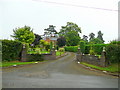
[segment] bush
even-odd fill
[[[64,52],[66,50],[63,48],[59,48],[60,53],[61,52]]]
[[[106,59],[110,61],[110,63],[119,63],[120,61],[120,45],[110,44],[110,45],[106,47]]]
[[[44,60],[42,55],[40,54],[28,54],[27,56],[27,60],[30,61],[43,61]]]
[[[85,41],[80,41],[80,48],[82,53],[85,53]]]
[[[85,48],[85,54],[88,54],[90,51],[92,47],[92,51],[93,50],[95,54],[100,55],[101,55],[103,48],[104,47],[106,47],[110,44],[95,44],[91,45],[87,45]]]
[[[2,40],[2,61],[9,61],[20,60],[20,55],[22,48],[22,43],[17,41],[9,40]]]
[[[78,50],[78,46],[66,46],[64,47],[65,51],[73,52],[77,52]]]

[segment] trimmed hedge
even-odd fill
[[[104,47],[106,47],[110,44],[95,44],[91,45],[86,45],[85,50],[85,54],[89,54],[91,49],[93,50],[95,54],[100,55],[101,55],[103,48]]]
[[[66,46],[64,47],[65,51],[73,52],[77,52],[78,50],[78,46]]]
[[[2,61],[10,61],[19,60],[20,59],[20,55],[22,48],[22,43],[17,41],[9,40],[1,40],[2,42]]]
[[[27,61],[43,61],[44,60],[42,55],[40,54],[27,54]]]
[[[109,60],[110,63],[120,63],[120,45],[111,44],[107,46],[106,49],[106,59]]]

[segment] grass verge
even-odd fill
[[[15,65],[21,65],[30,64],[34,64],[35,62],[24,62],[16,61],[13,61],[9,62],[4,62],[0,63],[0,67],[7,67]],[[41,61],[36,61],[36,62],[40,62]],[[43,61],[42,60],[42,62],[43,62]]]
[[[120,64],[119,65],[117,64],[113,64],[107,67],[101,67],[93,65],[87,63],[81,62],[81,64],[82,64],[89,67],[100,70],[104,71],[113,72],[120,72],[120,68],[118,67]]]

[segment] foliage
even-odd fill
[[[80,49],[82,53],[85,53],[85,41],[80,41]]]
[[[63,48],[59,48],[59,50],[57,51],[64,52],[65,52],[65,49]]]
[[[28,54],[27,59],[29,61],[43,61],[43,56],[40,54]]]
[[[82,28],[78,27],[78,25],[72,22],[67,22],[67,25],[66,26],[62,26],[59,33],[60,36],[64,36],[66,40],[66,45],[71,46],[75,46],[79,44],[77,43],[81,40],[80,39],[79,33],[81,33],[81,29]]]
[[[41,38],[42,39],[40,35],[36,34],[33,35],[35,35],[35,39],[33,43],[32,41],[33,46],[39,45],[40,43]]]
[[[84,35],[83,36],[82,40],[85,41],[85,44],[88,44],[88,36]]]
[[[25,26],[20,28],[15,28],[15,30],[13,30],[14,34],[15,35],[11,35],[14,39],[23,43],[29,43],[30,44],[34,41],[35,37],[33,32],[29,26]]]
[[[60,56],[65,53],[63,52],[57,51],[56,54],[56,56]]]
[[[58,38],[57,41],[57,45],[60,47],[65,46],[66,42],[66,39],[62,36]]]
[[[78,50],[78,46],[66,46],[64,47],[65,51],[73,52],[77,52]]]
[[[52,40],[50,43],[50,50],[52,50],[53,46]]]
[[[81,33],[81,29],[82,28],[78,27],[78,25],[72,22],[67,22],[67,25],[66,26],[62,26],[59,33],[61,35],[59,36],[64,36],[65,35],[69,32],[71,31],[75,31],[79,33]]]
[[[92,55],[96,55],[94,51],[95,50],[90,49],[89,54]]]
[[[94,38],[88,42],[90,43],[88,44],[102,44],[104,42],[98,38]]]
[[[90,37],[89,40],[90,41],[95,38],[95,34],[94,33],[90,33],[89,36]]]
[[[98,36],[96,37],[102,41],[102,43],[104,43],[103,36],[102,38],[103,34],[101,31],[98,31]]]
[[[74,46],[78,45],[79,41],[80,41],[80,37],[78,33],[79,32],[73,31],[68,32],[65,36],[66,40],[67,47],[68,46]]]
[[[2,40],[2,60],[5,61],[10,61],[19,60],[20,59],[20,55],[22,48],[22,43],[18,41],[8,40]]]
[[[50,50],[50,43],[44,40],[40,40],[40,42],[41,46],[47,50],[47,52],[49,48]]]
[[[118,41],[114,40],[109,43],[111,44],[115,44],[120,45],[120,41]]]
[[[109,59],[110,63],[120,63],[120,45],[112,44],[111,44],[107,46],[106,49],[106,57],[108,61]]]
[[[101,55],[102,51],[103,51],[103,47],[106,47],[110,44],[94,44],[90,45],[86,45],[85,48],[85,54],[89,54],[90,50],[92,49],[93,50],[95,54],[100,55]]]

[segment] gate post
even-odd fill
[[[101,64],[101,66],[105,67],[106,66],[107,66],[106,58],[106,54],[105,47],[103,47],[103,49],[100,60]]]
[[[27,60],[27,51],[26,46],[27,45],[23,44],[21,55],[21,60],[22,62],[26,62]]]

